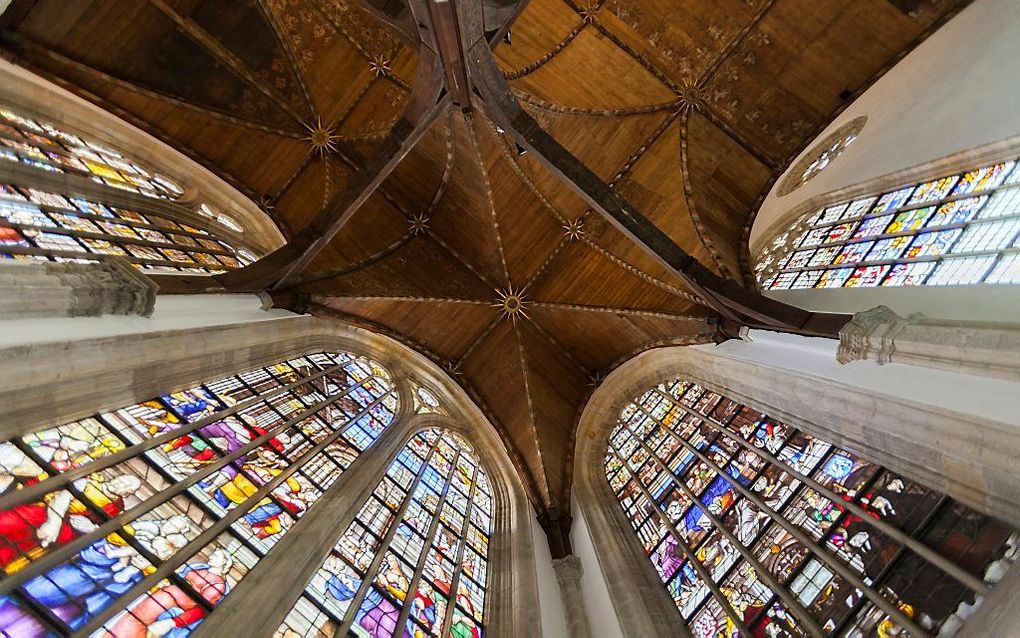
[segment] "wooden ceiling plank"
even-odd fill
[[[302,114],[297,113],[286,99],[271,87],[258,80],[253,72],[242,62],[238,56],[228,49],[214,37],[194,21],[180,14],[164,0],[148,0],[152,4],[171,20],[186,35],[206,50],[247,84],[267,97],[279,108],[290,116],[298,123],[307,125],[305,118]]]
[[[46,59],[66,68],[73,69],[98,81],[142,95],[149,98],[201,113],[215,119],[239,126],[291,139],[301,139],[303,133],[297,129],[289,130],[243,118],[210,106],[191,103],[165,92],[141,86],[129,81],[109,74],[84,63],[61,54],[51,48],[41,45],[23,34],[10,31],[0,31],[0,40],[5,48],[18,58],[28,61]],[[40,64],[31,64],[34,70],[51,79],[54,75],[42,69]]]
[[[268,5],[268,0],[256,0],[259,9],[274,32],[284,52],[290,70],[300,86],[305,103],[312,117],[318,122],[321,118],[313,100],[306,80],[298,65],[293,48],[293,44],[284,32],[279,23],[279,19]]]

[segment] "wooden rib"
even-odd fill
[[[484,191],[488,205],[495,234],[498,252],[504,276],[504,284],[509,286],[513,283],[511,279],[506,258],[494,196],[492,188],[481,152],[477,136],[477,129],[474,118],[469,114],[465,114],[470,134],[470,139],[475,162],[477,163],[483,184]]]
[[[751,20],[734,38],[730,43],[728,43],[711,64],[701,74],[698,79],[697,84],[704,85],[711,81],[713,76],[729,57],[740,45],[746,38],[748,34],[758,26],[772,7],[776,4],[777,0],[767,0],[758,10]]]
[[[582,20],[558,43],[548,52],[533,62],[521,68],[511,71],[505,71],[503,74],[507,80],[514,80],[529,75],[549,62],[572,42],[584,29],[589,24]]]
[[[276,106],[289,115],[298,123],[304,123],[304,119],[282,95],[256,78],[253,72],[231,51],[194,21],[180,14],[164,0],[150,0],[148,1],[167,17],[187,36],[206,50],[247,84],[270,99]]]
[[[538,459],[540,484],[545,487],[545,497],[542,504],[547,508],[554,504],[551,502],[552,496],[545,467],[545,462],[542,453],[542,446],[536,423],[534,404],[530,386],[530,371],[525,350],[519,327],[514,323],[513,328],[514,336],[517,342],[525,393],[529,412],[528,418],[535,444]]]

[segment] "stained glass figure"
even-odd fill
[[[393,419],[398,402],[392,382],[376,363],[347,354],[320,352],[257,368],[0,443],[0,565],[10,592],[0,602],[0,636],[59,636],[81,631],[115,636],[188,635],[318,499]],[[126,594],[143,582],[147,592],[132,600]],[[162,577],[149,576],[162,567]]]
[[[884,633],[875,627],[947,635],[967,617],[978,600],[974,589],[945,570],[951,564],[993,584],[1019,551],[1017,530],[829,443],[693,383],[678,379],[651,389],[625,407],[609,436],[604,467],[608,481],[655,571],[695,637],[800,635],[815,632],[831,635],[870,636],[906,634]],[[910,547],[918,542],[929,552],[924,557]],[[898,610],[896,614],[879,614],[882,605]],[[928,190],[952,188],[937,183]]]
[[[1007,161],[915,185],[910,185],[871,197],[830,205],[804,215],[778,236],[762,254],[755,269],[760,287],[770,290],[818,288],[933,285],[964,285],[980,283],[1020,283],[1020,276],[1012,266],[1020,250],[1020,163]]]
[[[417,433],[391,463],[381,483],[348,526],[277,631],[277,637],[328,636],[342,630],[360,638],[451,636],[458,638],[480,638],[484,621],[489,537],[491,530],[492,504],[488,481],[472,450],[460,436],[448,430],[427,429]]]

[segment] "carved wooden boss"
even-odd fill
[[[361,4],[397,35],[419,50],[419,69],[409,104],[378,150],[312,222],[283,247],[249,267],[217,276],[217,282],[230,291],[272,290],[284,296],[303,270],[374,192],[424,134],[432,122],[447,109],[479,110],[535,157],[614,226],[672,271],[718,313],[717,321],[722,338],[735,337],[742,326],[833,338],[850,317],[845,315],[809,312],[762,296],[712,272],[665,234],[541,128],[519,105],[497,65],[492,52],[528,0],[361,0]]]

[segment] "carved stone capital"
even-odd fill
[[[552,563],[556,574],[557,580],[561,588],[567,586],[576,586],[580,581],[584,572],[581,560],[577,555],[570,555],[557,559],[553,559]]]
[[[973,321],[957,321],[929,318],[919,313],[903,318],[884,305],[859,313],[841,330],[836,358],[842,364],[863,360],[872,360],[882,365],[892,362],[981,376],[1020,381],[1020,324]]]
[[[95,262],[26,262],[6,261],[0,262],[0,318],[17,318],[51,316],[78,317],[83,316],[124,315],[151,316],[158,286],[121,257],[111,256]]]
[[[870,353],[878,352],[877,360],[881,364],[888,363],[895,348],[892,340],[901,328],[901,324],[906,321],[886,306],[878,306],[869,310],[857,313],[853,317],[841,330],[839,334],[840,345],[837,351],[837,360],[842,364],[860,360],[867,360]],[[922,315],[914,315],[911,319],[919,319]]]

